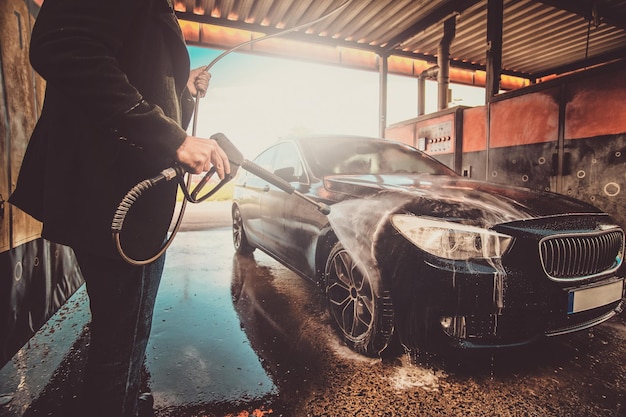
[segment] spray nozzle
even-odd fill
[[[285,192],[289,194],[294,194],[303,199],[316,206],[320,212],[326,215],[330,214],[330,207],[324,203],[318,202],[300,193],[290,184],[282,178],[270,172],[258,165],[245,159],[241,153],[223,133],[216,133],[210,137],[217,141],[218,145],[224,150],[231,164],[231,172],[230,177],[234,177],[239,167],[261,178]]]

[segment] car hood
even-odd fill
[[[337,197],[337,201],[365,198],[384,205],[386,211],[407,212],[434,217],[442,217],[448,220],[489,227],[498,224],[543,217],[571,214],[604,214],[598,208],[583,202],[558,194],[534,191],[529,189],[473,180],[462,177],[453,177],[440,175],[414,174],[412,175],[371,175],[331,176],[324,178],[324,186],[329,192]]]

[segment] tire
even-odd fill
[[[371,275],[360,266],[340,243],[336,243],[328,256],[325,268],[325,293],[327,298],[329,311],[335,325],[341,337],[350,348],[362,354],[369,356],[379,356],[391,341],[394,331],[394,318],[393,307],[389,291],[385,289],[382,282],[378,282],[378,290],[373,284]]]
[[[238,206],[234,206],[232,213],[232,225],[233,243],[235,250],[237,254],[245,255],[249,255],[254,252],[255,248],[249,244],[244,228],[240,210]]]

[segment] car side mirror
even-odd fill
[[[284,167],[286,168],[281,168],[274,171],[274,174],[287,182],[293,182],[298,181],[298,179],[295,175],[295,171],[294,167]]]

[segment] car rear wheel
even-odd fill
[[[371,276],[350,254],[341,244],[337,243],[333,248],[328,258],[325,269],[325,287],[329,310],[334,322],[345,342],[355,351],[370,356],[377,356],[387,347],[393,334],[394,326],[394,319],[393,308],[389,291],[385,289],[382,282],[373,283]]]
[[[248,255],[254,252],[255,248],[249,244],[244,228],[242,219],[239,207],[235,206],[234,205],[232,215],[232,222],[233,242],[236,253],[244,255]]]

